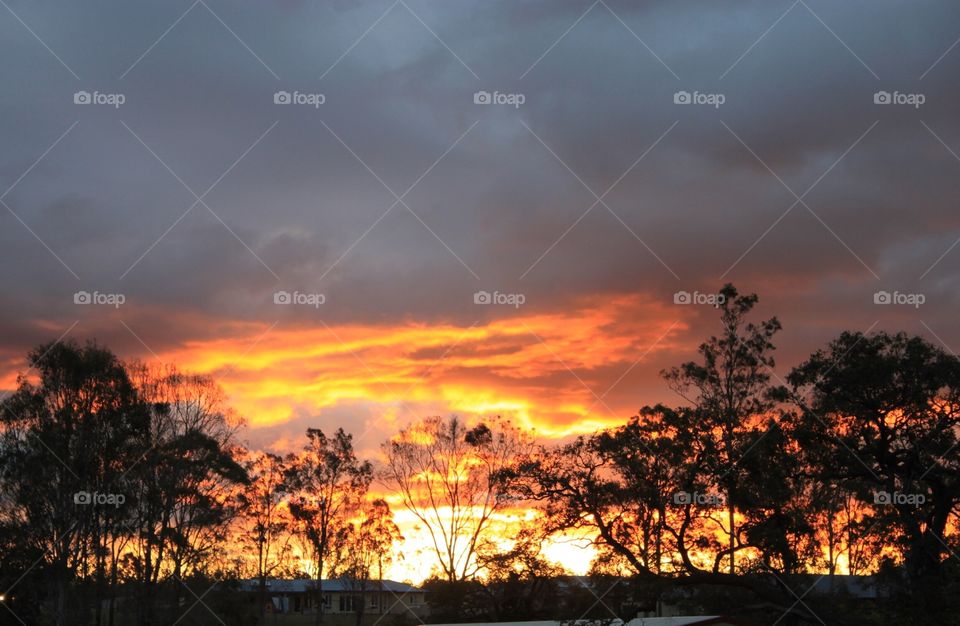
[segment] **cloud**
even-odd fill
[[[621,416],[662,391],[658,368],[692,356],[698,342],[715,328],[711,310],[672,308],[674,291],[715,291],[726,279],[762,296],[762,310],[785,321],[780,362],[787,366],[844,329],[888,328],[938,334],[949,346],[960,346],[952,323],[960,253],[960,224],[955,208],[960,134],[956,110],[958,52],[948,53],[960,9],[947,1],[811,3],[795,6],[752,2],[606,2],[606,6],[548,2],[431,3],[410,1],[387,12],[390,3],[207,3],[216,16],[199,4],[163,35],[188,6],[143,6],[104,1],[56,9],[15,2],[12,7],[78,76],[77,80],[14,19],[0,23],[0,54],[10,59],[0,129],[6,139],[0,166],[10,212],[0,207],[1,356],[11,385],[19,354],[79,322],[72,335],[99,339],[128,356],[170,355],[223,378],[255,422],[308,423],[342,407],[400,411],[398,393],[425,370],[423,365],[451,350],[429,388],[408,400],[416,410],[509,410],[559,434],[582,428],[593,395],[515,321],[526,320],[590,389],[606,389],[673,320],[667,351],[656,351],[611,392],[609,405]],[[871,294],[880,289],[922,291],[928,299],[922,311],[875,307]],[[125,293],[128,304],[119,310],[77,309],[70,296],[78,289]],[[477,290],[525,294],[523,310],[473,305]],[[274,306],[277,290],[325,294],[323,309]],[[923,108],[874,105],[877,90],[924,93]],[[126,95],[121,108],[73,104],[79,89]],[[524,94],[520,107],[473,104],[479,90]],[[725,95],[720,108],[673,103],[679,90]],[[321,106],[273,104],[279,90],[324,95]],[[329,335],[332,328],[385,380],[379,382]],[[249,348],[246,367],[226,371]]]

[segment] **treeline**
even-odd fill
[[[150,369],[139,363],[123,363],[105,347],[65,342],[42,345],[28,355],[29,373],[19,376],[17,389],[0,404],[0,478],[3,487],[0,508],[0,597],[0,623],[130,625],[221,622],[222,613],[239,624],[264,613],[267,577],[341,577],[360,584],[382,575],[400,536],[386,501],[366,498],[373,474],[371,463],[356,459],[351,436],[340,430],[330,436],[310,428],[303,451],[283,457],[244,449],[236,439],[242,423],[226,405],[223,392],[212,379],[171,368]],[[253,612],[230,596],[231,582],[251,577],[260,579],[260,600]]]
[[[331,434],[308,428],[303,449],[285,456],[245,449],[237,440],[242,421],[231,412],[216,381],[168,367],[153,370],[139,363],[125,363],[107,349],[94,343],[53,342],[34,349],[27,357],[29,370],[19,377],[16,390],[0,402],[0,605],[0,623],[114,626],[220,622],[224,617],[239,625],[262,620],[268,604],[267,580],[274,577],[316,579],[317,607],[323,594],[321,579],[336,577],[358,592],[371,589],[398,555],[402,538],[388,502],[369,493],[377,474],[372,463],[357,457],[351,435],[340,429]],[[427,418],[384,443],[387,461],[378,476],[392,486],[430,532],[438,570],[454,581],[477,575],[475,551],[493,513],[504,503],[497,499],[501,471],[517,460],[524,437],[512,429],[494,434],[484,423],[467,429],[458,419]],[[256,578],[259,598],[252,608],[236,599],[237,580]],[[356,602],[358,624],[366,604]]]
[[[663,590],[662,580],[717,590],[727,599],[713,605],[715,612],[729,612],[729,597],[740,597],[744,606],[767,607],[770,621],[786,616],[803,623],[822,623],[819,613],[829,614],[833,623],[921,623],[938,616],[955,618],[957,609],[960,496],[960,359],[921,338],[901,334],[845,332],[781,378],[774,370],[774,339],[781,327],[776,318],[751,322],[750,313],[758,299],[728,285],[721,291],[720,332],[699,346],[699,358],[662,372],[680,402],[645,407],[622,426],[579,438],[564,446],[540,449],[532,458],[511,468],[505,480],[519,497],[539,503],[543,533],[583,531],[594,538],[599,552],[592,569],[596,575],[627,574],[640,581],[637,602],[650,607]],[[877,574],[882,618],[871,613],[873,605],[859,603],[846,615],[828,601],[820,611],[811,609],[819,600],[804,597],[814,583],[807,574]]]
[[[101,345],[51,342],[32,351],[14,392],[0,402],[0,605],[0,623],[113,626],[206,623],[250,624],[264,617],[269,577],[315,578],[340,578],[360,591],[407,551],[390,506],[370,486],[377,480],[416,521],[437,574],[428,584],[432,608],[440,621],[564,618],[591,617],[630,617],[686,590],[696,589],[699,606],[730,614],[731,598],[761,615],[786,616],[786,623],[820,623],[818,604],[797,583],[810,574],[879,574],[888,599],[869,608],[906,623],[957,609],[957,527],[960,499],[960,360],[921,338],[903,335],[844,333],[780,379],[773,358],[778,320],[750,321],[756,298],[728,286],[721,291],[720,332],[700,346],[699,358],[662,373],[679,401],[643,408],[623,425],[548,447],[499,418],[469,425],[455,417],[429,417],[410,425],[383,443],[379,461],[358,459],[350,433],[309,429],[302,449],[286,456],[246,450],[237,441],[242,421],[232,413],[215,381],[176,370],[123,362]],[[582,537],[597,549],[590,575],[601,581],[629,581],[604,595],[576,582],[542,554],[547,541],[560,535]],[[237,602],[230,581],[258,579],[256,603]],[[826,608],[838,622],[869,619],[859,603],[846,615],[833,603]]]
[[[719,294],[719,333],[699,346],[699,358],[661,373],[679,402],[644,407],[624,424],[557,446],[537,446],[498,472],[501,499],[534,504],[540,515],[514,543],[511,553],[477,553],[475,562],[484,569],[485,585],[432,582],[441,622],[472,615],[478,620],[576,618],[581,614],[557,616],[556,609],[585,586],[564,583],[552,565],[541,559],[542,538],[562,535],[587,537],[597,550],[585,617],[628,619],[666,600],[695,612],[740,613],[761,623],[816,624],[824,622],[846,624],[927,623],[940,617],[951,624],[960,608],[960,536],[960,359],[922,338],[901,334],[845,332],[780,378],[775,369],[774,340],[781,327],[777,319],[750,320],[757,298],[727,285]],[[869,584],[854,584],[875,599],[853,598],[836,575],[874,575]],[[837,594],[824,596],[836,581]]]
[[[38,347],[27,356],[31,371],[19,377],[17,390],[2,401],[0,445],[0,474],[3,498],[0,512],[0,567],[5,623],[116,624],[120,588],[138,599],[122,605],[129,620],[142,624],[158,623],[157,606],[177,606],[192,593],[202,594],[207,588],[195,589],[191,580],[215,559],[229,523],[238,514],[234,489],[249,482],[235,438],[239,422],[231,416],[220,390],[211,380],[168,369],[154,372],[139,364],[123,364],[109,351],[94,344],[54,343]]]

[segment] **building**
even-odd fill
[[[602,626],[739,626],[758,626],[755,624],[735,618],[720,616],[675,616],[671,617],[636,618],[625,623],[620,619],[598,621],[583,619],[570,622],[546,621],[505,622],[482,624],[438,624],[430,626]]]
[[[752,623],[731,617],[724,617],[721,615],[692,615],[688,616],[664,617],[642,617],[628,621],[626,626],[754,626]]]
[[[795,576],[798,593],[803,590],[808,590],[809,595],[843,595],[862,600],[875,600],[890,596],[890,589],[883,585],[878,577],[874,575],[817,575],[810,574]]]
[[[427,609],[424,590],[408,584],[389,580],[360,582],[346,579],[321,580],[321,592],[323,600],[323,612],[327,614],[337,614],[356,613],[359,609],[365,614],[405,614],[419,618],[426,615]],[[317,601],[316,581],[311,579],[269,579],[266,586],[267,610],[277,613],[314,613]],[[259,579],[249,579],[240,582],[240,591],[250,594],[255,602],[259,591]]]

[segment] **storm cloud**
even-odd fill
[[[524,294],[523,316],[572,312],[630,296],[638,314],[681,320],[672,349],[631,372],[633,389],[649,389],[659,370],[713,329],[713,308],[673,304],[676,292],[712,293],[727,281],[761,296],[761,313],[779,315],[784,324],[781,363],[789,365],[842,330],[903,329],[955,347],[960,265],[960,119],[956,114],[960,91],[960,5],[945,1],[562,1],[227,1],[37,3],[15,0],[0,15],[0,53],[3,57],[0,128],[0,248],[4,306],[0,310],[0,353],[11,377],[28,347],[59,336],[94,337],[130,356],[181,353],[197,343],[238,336],[251,343],[264,328],[387,327],[416,324],[482,327],[521,314],[515,307],[475,305],[476,291]],[[493,346],[463,344],[451,354],[510,355],[521,348],[492,333]],[[77,291],[124,294],[119,309],[74,304]],[[599,387],[616,379],[643,350],[592,371]],[[275,293],[324,294],[321,306],[280,306]],[[874,304],[877,292],[923,295],[923,306]],[[411,347],[411,352],[443,356],[452,346]],[[496,371],[463,369],[456,377],[495,378]]]

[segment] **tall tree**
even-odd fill
[[[135,435],[148,424],[148,413],[119,360],[110,351],[92,343],[82,346],[70,342],[41,345],[28,355],[28,364],[39,374],[36,382],[21,374],[16,391],[0,404],[3,432],[0,441],[0,469],[10,505],[7,522],[20,528],[24,542],[43,555],[54,602],[55,621],[60,626],[71,622],[68,593],[73,576],[86,576],[92,567],[99,594],[106,576],[106,562],[98,557],[108,545],[111,532],[126,513],[130,496],[126,471],[136,460]]]
[[[170,606],[178,607],[184,590],[182,578],[199,572],[225,536],[228,525],[235,513],[230,501],[233,486],[247,482],[246,472],[238,461],[239,451],[232,441],[239,423],[232,415],[221,389],[208,377],[186,374],[171,366],[153,370],[135,362],[128,367],[141,397],[151,406],[148,425],[137,433],[138,460],[127,472],[135,493],[134,525],[136,529],[130,549],[123,554],[143,601],[139,603],[138,623],[145,625],[154,622],[158,588],[164,579],[170,579]]]
[[[960,360],[921,338],[904,335],[844,333],[825,349],[818,351],[788,375],[792,396],[802,410],[794,433],[823,488],[834,486],[857,495],[865,509],[864,520],[867,526],[885,534],[903,554],[908,576],[914,583],[932,578],[940,569],[942,558],[948,552],[945,533],[960,511],[960,369]]]
[[[382,446],[387,460],[383,476],[386,482],[397,490],[405,506],[422,524],[429,534],[432,548],[443,576],[449,581],[463,580],[476,573],[478,566],[475,557],[477,545],[490,523],[493,514],[506,506],[505,471],[521,460],[532,449],[529,438],[504,420],[497,420],[492,427],[483,422],[470,429],[456,416],[448,418],[429,417],[405,429]]]
[[[608,547],[625,566],[620,570],[649,575],[660,570],[659,550],[649,540],[660,530],[659,519],[666,507],[663,495],[676,480],[667,473],[671,467],[668,457],[649,454],[644,446],[649,445],[645,437],[640,446],[623,444],[637,435],[638,422],[634,421],[621,431],[589,436],[582,436],[567,444],[551,448],[544,448],[516,468],[516,475],[511,477],[512,488],[522,499],[540,502],[542,517],[537,524],[545,536],[570,530],[596,534],[597,542]],[[629,471],[620,471],[613,459],[619,453]],[[658,446],[669,442],[665,438],[656,442]],[[642,465],[644,469],[634,474],[633,470]],[[663,445],[662,452],[669,451]]]
[[[291,520],[284,499],[289,490],[289,477],[282,457],[269,453],[262,452],[251,455],[245,465],[250,481],[238,496],[245,523],[246,544],[253,548],[256,558],[256,575],[258,582],[259,606],[261,621],[264,617],[267,595],[267,580],[282,566],[287,550]]]
[[[354,608],[357,626],[361,624],[366,606],[365,597],[367,592],[374,592],[378,609],[384,610],[385,597],[383,583],[384,569],[393,562],[395,544],[404,539],[393,519],[393,515],[387,502],[382,499],[376,499],[364,504],[357,520],[350,522],[346,527],[341,548],[342,554],[338,560],[337,576],[345,582],[345,587],[353,591],[355,597]]]
[[[535,527],[525,527],[515,534],[505,547],[501,538],[498,542],[487,538],[478,545],[477,558],[482,570],[484,584],[482,589],[491,610],[490,620],[495,622],[512,621],[525,621],[555,617],[560,603],[558,579],[567,573],[563,568],[547,560],[542,552],[544,541],[543,534]]]
[[[645,407],[625,424],[545,450],[520,467],[514,483],[521,496],[540,502],[544,531],[583,530],[596,533],[604,572],[635,575],[645,583],[656,585],[662,577],[675,577],[691,582],[747,587],[772,604],[790,603],[788,596],[774,588],[775,576],[748,578],[743,575],[765,569],[788,573],[802,571],[816,557],[811,527],[804,517],[803,482],[788,433],[779,424],[784,409],[771,382],[773,337],[780,328],[776,318],[755,324],[746,320],[757,300],[755,295],[742,296],[729,284],[723,290],[720,311],[722,333],[700,345],[701,361],[686,363],[663,373],[671,387],[688,402],[677,408],[661,405]]]
[[[720,335],[711,337],[698,348],[702,360],[688,362],[664,372],[664,376],[674,391],[691,404],[696,414],[699,430],[711,439],[708,452],[712,457],[709,461],[712,476],[724,493],[727,507],[727,524],[724,531],[728,538],[727,555],[730,575],[736,574],[736,553],[742,546],[737,527],[736,509],[745,496],[741,489],[743,471],[741,461],[763,434],[762,423],[774,407],[769,372],[774,366],[772,337],[782,328],[779,321],[773,318],[757,323],[747,322],[747,316],[759,300],[756,295],[741,295],[732,284],[726,284],[720,292]]]
[[[316,622],[321,623],[323,608],[322,580],[325,566],[330,555],[331,539],[346,527],[351,517],[357,510],[374,476],[371,462],[358,460],[353,447],[352,436],[339,428],[331,438],[318,429],[307,429],[308,442],[301,453],[288,459],[289,473],[293,495],[290,500],[290,512],[297,523],[299,532],[311,549],[315,571],[317,608]]]

